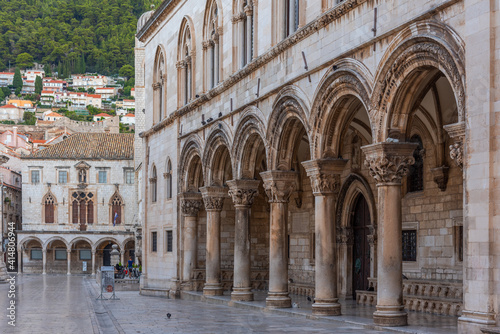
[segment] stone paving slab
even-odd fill
[[[356,311],[349,311],[348,304],[344,305],[344,319],[338,322],[338,317],[315,317],[311,315],[310,306],[305,297],[294,296],[294,301],[300,304],[300,308],[281,310],[268,310],[264,307],[265,292],[256,292],[256,302],[230,303],[230,296],[216,297],[205,299],[198,293],[190,293],[191,300],[177,300],[139,295],[137,291],[117,291],[118,300],[95,300],[99,293],[99,288],[95,280],[81,276],[23,275],[17,277],[16,288],[17,322],[15,327],[8,326],[5,312],[0,318],[0,333],[45,334],[73,334],[124,333],[128,334],[167,333],[356,333],[389,333],[389,329],[374,328],[370,319],[372,310],[353,306]],[[416,331],[410,327],[405,328],[407,333],[445,333],[445,323],[434,316],[418,314],[413,317],[410,313],[410,318],[420,319],[431,327],[419,327]],[[9,300],[7,296],[9,286],[4,284],[0,286],[0,309],[6,310]],[[446,317],[450,323],[447,333],[456,333],[456,318]],[[167,313],[171,313],[171,318],[167,318]]]

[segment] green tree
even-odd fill
[[[127,78],[128,81],[128,78],[134,77],[135,73],[135,72],[134,68],[130,65],[127,64],[127,65],[122,66],[119,71],[119,75]]]
[[[92,87],[91,87],[86,91],[90,94],[95,94],[95,89]]]
[[[0,91],[0,102],[1,102],[5,99],[5,95],[3,90],[1,88]]]
[[[52,76],[52,72],[51,67],[47,62],[44,66],[44,68],[45,76],[50,77]]]
[[[0,71],[1,71],[5,70],[6,66],[2,60],[0,58]]]
[[[42,79],[40,76],[36,76],[35,83],[35,94],[41,94],[43,88],[43,84]]]
[[[22,69],[25,69],[29,67],[33,67],[33,56],[27,53],[20,53],[16,58],[16,66]]]
[[[59,79],[60,78],[64,77],[63,76],[63,69],[61,61],[59,61],[57,71]]]
[[[18,69],[17,67],[15,70],[15,73],[13,79],[13,86],[16,90],[17,92],[17,89],[21,90],[23,85],[23,82],[19,67]],[[17,93],[16,94],[17,96]]]
[[[7,87],[1,87],[1,89],[5,97],[8,97],[11,93],[10,89]]]
[[[36,123],[36,118],[33,112],[24,112],[23,117],[24,124],[29,125],[35,125]]]

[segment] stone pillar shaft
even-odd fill
[[[414,163],[413,153],[418,144],[414,143],[384,142],[361,147],[366,156],[365,165],[369,168],[370,174],[376,181],[378,189],[378,219],[377,254],[378,258],[377,265],[377,299],[376,312],[374,312],[374,324],[385,326],[402,326],[407,325],[407,314],[404,310],[402,282],[402,231],[401,208],[401,181],[408,171],[408,167]]]
[[[227,194],[227,191],[222,187],[204,187],[199,190],[201,190],[207,214],[207,230],[206,253],[206,283],[203,291],[204,295],[222,295],[223,292],[220,277],[220,216],[223,206],[224,198]]]
[[[260,174],[263,180],[267,195],[271,204],[270,225],[270,245],[269,268],[269,293],[266,302],[266,306],[272,308],[282,308],[291,307],[291,301],[288,291],[288,268],[287,245],[287,230],[288,204],[291,193],[296,189],[297,177],[297,172],[279,171],[267,171]]]
[[[47,250],[43,250],[42,255],[42,274],[46,274],[46,270],[47,254]]]
[[[184,216],[183,243],[183,255],[182,278],[183,281],[190,281],[192,278],[194,268],[195,270],[197,255],[197,236],[198,214],[199,210],[201,209],[203,204],[201,198],[201,193],[185,193],[182,195],[181,206],[181,210]]]
[[[258,192],[258,186],[261,181],[251,180],[232,180],[227,182],[230,188],[229,193],[233,200],[235,207],[235,227],[234,274],[233,291],[231,295],[231,300],[242,301],[249,301],[253,300],[253,294],[251,291],[251,256],[250,251],[251,247],[250,238],[250,209],[255,196]]]
[[[93,249],[92,254],[92,262],[91,275],[94,276],[95,276],[95,255],[96,253]]]
[[[337,279],[336,229],[335,220],[335,204],[336,196],[340,188],[340,175],[348,161],[341,159],[320,159],[303,162],[303,164],[309,177],[311,178],[312,189],[315,196],[315,232],[316,236],[315,247],[315,301],[312,308],[313,314],[322,315],[341,315],[341,306],[338,302]]]
[[[67,250],[67,275],[71,275],[71,269],[70,271],[71,265],[71,250]]]
[[[217,37],[214,42],[214,82],[213,86],[216,86],[219,82],[219,50],[219,40]]]

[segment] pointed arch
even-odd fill
[[[265,122],[265,118],[261,110],[254,106],[252,106],[245,109],[236,127],[235,136],[231,151],[233,157],[235,176],[236,179],[247,178],[254,178],[254,172],[255,164],[260,147],[262,144],[264,151],[264,158],[267,168],[267,151]]]
[[[383,141],[388,137],[391,130],[396,130],[403,133],[407,130],[407,116],[419,95],[414,90],[423,85],[436,73],[440,72],[446,77],[452,88],[456,103],[458,122],[462,122],[466,119],[465,102],[465,44],[454,30],[445,24],[435,21],[427,20],[412,24],[399,33],[386,51],[377,71],[374,90],[372,97],[372,105],[378,112],[376,123],[382,125],[377,131],[376,135],[377,141]]]
[[[178,108],[189,103],[195,94],[195,78],[194,73],[196,73],[195,68],[196,48],[195,33],[193,21],[189,16],[185,16],[182,21],[179,34],[178,45],[177,65],[178,71]]]
[[[166,115],[164,111],[166,104],[166,72],[166,53],[163,45],[159,44],[157,48],[155,58],[154,64],[153,79],[153,124],[159,123]]]
[[[301,136],[306,136],[309,144],[311,143],[309,122],[307,122],[309,113],[308,104],[296,94],[298,88],[289,86],[284,88],[278,95],[273,105],[273,110],[270,116],[267,130],[266,139],[269,144],[268,155],[269,170],[288,170],[292,169],[291,160],[296,142]]]
[[[217,86],[222,76],[222,50],[223,24],[222,8],[220,0],[209,0],[206,4],[203,31],[203,36],[204,40],[202,43],[203,47],[204,65],[204,89],[205,91]]]
[[[180,174],[178,188],[183,192],[198,192],[198,189],[204,185],[203,178],[204,173],[201,161],[202,153],[202,143],[201,139],[196,133],[188,137],[181,151],[179,172]]]
[[[117,189],[111,197],[108,204],[109,204],[110,213],[109,218],[110,216],[110,222],[113,226],[118,225],[125,223],[124,210],[125,203],[122,197]]]
[[[58,222],[57,207],[57,200],[54,194],[49,190],[44,196],[42,200],[42,213],[43,223],[48,224],[56,223]]]
[[[353,59],[342,59],[334,64],[321,80],[314,95],[314,100],[311,112],[310,124],[313,133],[312,137],[313,157],[317,159],[327,157],[338,157],[340,153],[340,142],[359,109],[363,109],[367,112],[367,124],[361,124],[366,122],[360,122],[360,131],[364,133],[368,142],[372,142],[373,125],[370,115],[371,106],[370,101],[373,78],[368,68],[358,61]]]

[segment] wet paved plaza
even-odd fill
[[[282,315],[253,308],[240,308],[223,305],[224,297],[220,298],[220,304],[183,300],[175,300],[153,297],[140,296],[137,291],[117,291],[120,300],[94,300],[98,295],[98,287],[94,280],[81,276],[22,275],[17,278],[15,287],[16,299],[16,327],[9,326],[7,315],[9,284],[0,284],[0,305],[4,313],[0,326],[0,333],[148,333],[387,333],[387,330],[380,331],[364,328],[360,325],[342,321],[314,320],[295,314]],[[453,322],[457,321],[446,316],[443,320],[452,323],[444,333],[453,333]],[[172,315],[170,319],[166,317],[167,312]]]

